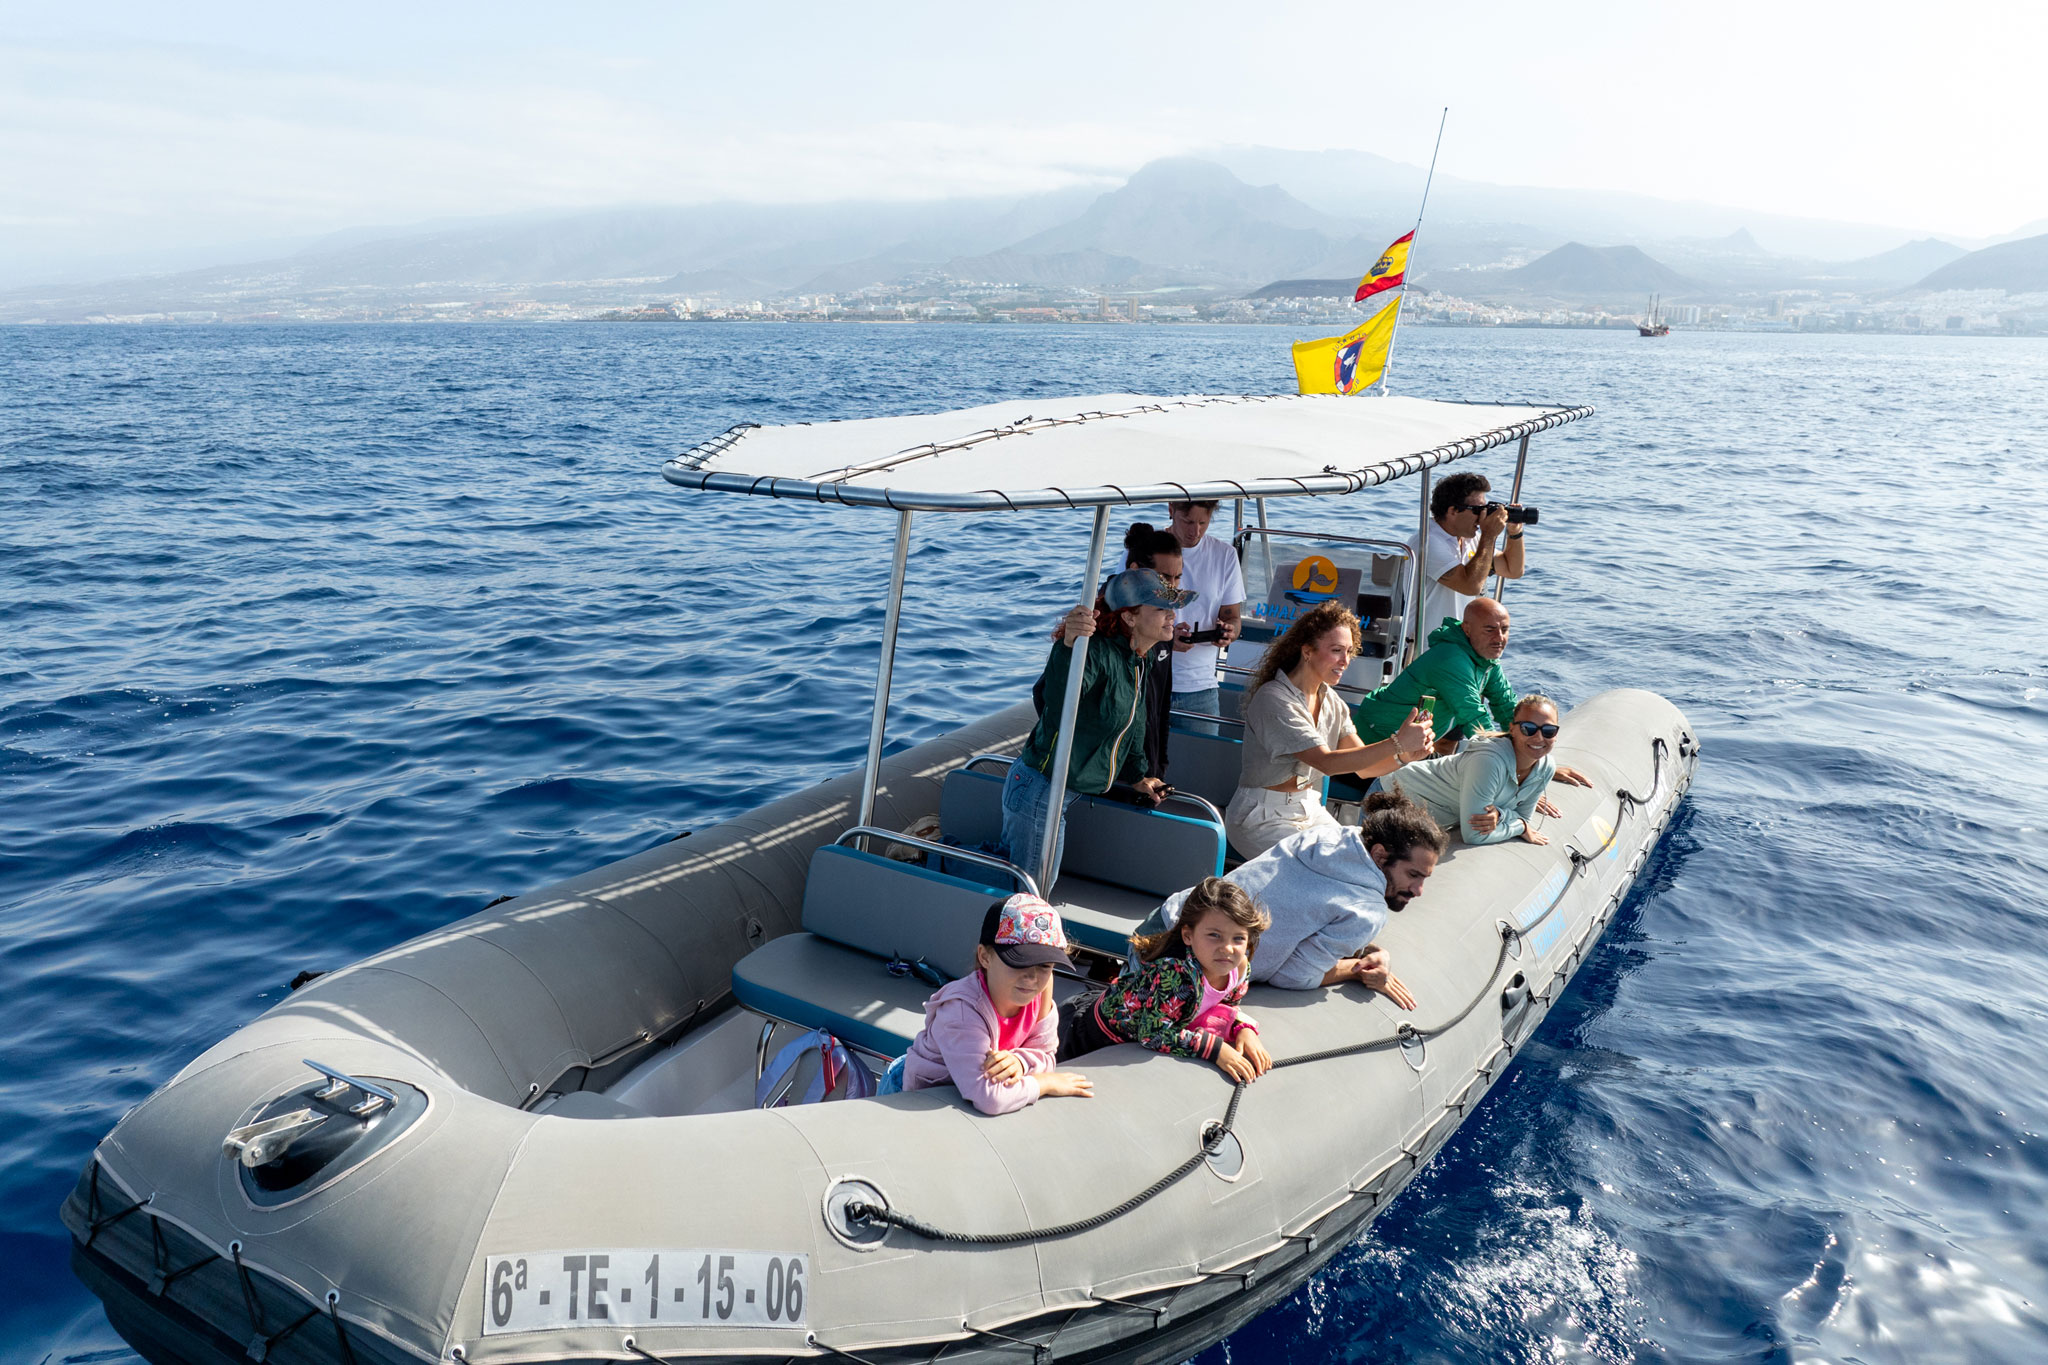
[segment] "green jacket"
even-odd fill
[[[1472,648],[1459,622],[1448,617],[1428,638],[1430,646],[1394,679],[1360,700],[1352,714],[1361,741],[1372,743],[1392,736],[1425,691],[1436,697],[1434,734],[1440,739],[1454,724],[1463,726],[1468,736],[1482,730],[1505,730],[1513,717],[1514,693],[1498,662],[1484,657]]]
[[[1117,781],[1133,782],[1144,776],[1147,723],[1145,684],[1149,662],[1133,653],[1128,637],[1099,633],[1090,637],[1067,779],[1069,791],[1102,795]],[[1023,749],[1024,760],[1050,779],[1072,650],[1064,641],[1055,641],[1042,677],[1044,708]]]

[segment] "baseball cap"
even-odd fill
[[[1027,893],[1020,893],[991,905],[985,916],[979,942],[993,949],[1006,965],[1015,968],[1045,965],[1074,970],[1058,912],[1042,899]]]
[[[1191,590],[1169,588],[1154,569],[1137,568],[1123,571],[1111,577],[1103,587],[1104,604],[1114,612],[1141,606],[1154,606],[1177,610],[1196,599],[1197,593]]]

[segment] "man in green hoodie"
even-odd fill
[[[1483,730],[1504,730],[1512,719],[1516,697],[1499,663],[1509,638],[1510,614],[1495,598],[1479,597],[1466,606],[1462,622],[1447,620],[1428,636],[1428,648],[1391,681],[1364,697],[1353,710],[1360,739],[1368,743],[1391,736],[1424,695],[1434,696],[1434,734],[1440,742],[1456,726],[1468,735]]]

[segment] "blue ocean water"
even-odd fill
[[[1286,336],[1268,329],[702,326],[0,329],[0,1359],[126,1359],[92,1298],[71,1278],[55,1209],[101,1134],[191,1056],[276,1001],[299,969],[334,967],[522,891],[706,825],[853,764],[863,747],[891,517],[685,494],[658,479],[661,458],[728,425],[928,410],[1029,394],[1286,390]],[[1687,710],[1706,746],[1691,800],[1607,938],[1516,1066],[1414,1187],[1317,1281],[1203,1360],[2037,1361],[2048,1356],[2048,1070],[2040,1059],[2048,965],[2048,670],[2039,519],[2048,502],[2048,343],[2032,340],[1413,330],[1403,333],[1395,387],[1419,395],[1588,401],[1600,415],[1534,442],[1527,499],[1542,506],[1506,663],[1515,681],[1572,701],[1614,684],[1656,688]],[[1044,623],[1079,587],[1082,517],[928,519],[913,554],[891,741],[914,743],[1022,693],[1041,658]],[[1403,488],[1278,510],[1281,525],[1411,526]],[[1480,462],[1504,486],[1510,453]]]

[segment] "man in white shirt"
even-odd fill
[[[1183,548],[1182,587],[1198,594],[1192,602],[1176,613],[1177,632],[1171,702],[1172,710],[1220,715],[1218,668],[1221,654],[1240,633],[1241,608],[1246,593],[1237,554],[1227,541],[1206,535],[1218,504],[1216,500],[1169,502],[1170,530]],[[1187,637],[1214,629],[1220,631],[1216,642],[1193,643]],[[1198,732],[1220,733],[1220,726],[1197,725]]]
[[[1524,575],[1524,525],[1509,527],[1506,507],[1488,501],[1489,481],[1478,472],[1459,472],[1440,480],[1431,492],[1431,524],[1427,527],[1425,544],[1418,550],[1411,536],[1409,546],[1422,563],[1425,580],[1422,607],[1411,636],[1418,651],[1425,646],[1430,633],[1449,619],[1462,620],[1465,607],[1485,591],[1488,579],[1496,573],[1511,579]]]

